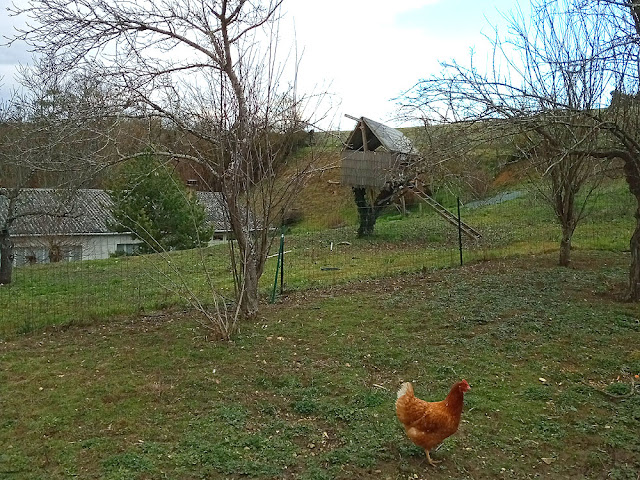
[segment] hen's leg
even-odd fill
[[[442,461],[435,461],[431,459],[429,450],[426,450],[425,448],[425,454],[426,452],[427,459],[430,465],[435,467],[437,463],[439,463]]]

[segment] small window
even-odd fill
[[[78,261],[82,260],[82,246],[80,245],[73,245],[75,246],[65,247],[64,251],[66,260],[68,261]]]
[[[57,245],[53,245],[49,248],[48,255],[48,259],[49,263],[67,262],[74,261],[78,261],[82,259],[82,247],[78,245],[67,245],[63,246]]]
[[[49,247],[42,246],[38,247],[16,247],[14,250],[14,265],[19,266],[46,263],[54,263],[61,262],[78,261],[82,260],[82,246],[78,245],[59,246],[54,245]]]
[[[116,254],[121,255],[129,256],[130,255],[135,255],[138,253],[139,245],[134,243],[129,243],[131,244],[117,244],[116,247]]]

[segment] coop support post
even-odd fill
[[[462,232],[462,227],[460,207],[460,200],[458,196],[457,198],[457,206],[458,228],[458,234],[459,252],[460,264],[462,267],[463,263],[463,255]]]

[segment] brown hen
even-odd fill
[[[430,456],[430,450],[457,431],[462,413],[464,393],[470,390],[470,386],[466,380],[454,384],[445,400],[437,402],[427,402],[414,396],[414,390],[412,384],[408,382],[402,384],[397,394],[396,413],[399,420],[403,424],[408,437],[417,445],[424,449],[430,465],[434,466],[437,462],[432,460]]]

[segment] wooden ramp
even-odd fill
[[[414,194],[437,212],[442,217],[448,222],[457,228],[458,226],[458,217],[444,207],[431,197],[417,190],[411,190]],[[460,222],[460,228],[463,233],[475,240],[479,240],[482,236],[477,230],[461,221]]]

